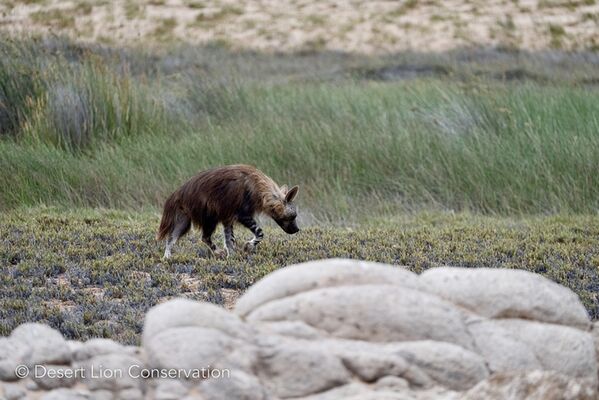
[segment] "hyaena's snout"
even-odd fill
[[[294,234],[296,233],[300,230],[295,219],[291,219],[293,220],[275,220],[280,227],[287,233],[290,234]]]

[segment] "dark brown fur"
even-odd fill
[[[286,199],[287,191],[285,186],[281,188],[270,178],[254,167],[247,165],[232,165],[203,171],[185,183],[168,198],[165,204],[162,218],[157,235],[157,240],[168,239],[176,228],[179,237],[187,233],[192,223],[199,229],[203,230],[203,237],[210,238],[218,223],[228,226],[238,221],[251,228],[245,221],[260,212],[269,215],[287,231],[280,221],[290,220],[290,212],[289,203]],[[297,188],[293,188],[294,192],[291,196],[291,201],[297,192]],[[295,217],[295,209],[293,205],[293,224]]]

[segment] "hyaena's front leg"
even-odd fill
[[[208,246],[213,254],[216,250],[216,246],[212,241],[212,235],[215,229],[217,224],[216,221],[210,220],[203,222],[202,229],[202,241]]]
[[[235,238],[233,228],[233,224],[231,223],[227,223],[225,224],[224,225],[224,247],[227,254],[227,256],[234,253],[235,251]]]
[[[256,246],[261,242],[264,236],[262,229],[256,222],[253,217],[250,216],[240,217],[239,222],[247,228],[254,234],[254,238],[247,242],[243,248],[247,251],[251,251],[255,250]]]

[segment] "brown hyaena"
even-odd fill
[[[253,251],[265,235],[255,219],[256,214],[264,213],[269,216],[288,234],[294,234],[299,231],[296,221],[297,209],[293,201],[298,192],[298,185],[288,190],[286,186],[279,187],[272,179],[254,167],[247,165],[231,165],[203,171],[185,183],[166,200],[157,236],[158,240],[166,239],[165,259],[170,257],[172,248],[178,239],[189,231],[192,222],[197,229],[202,229],[202,240],[214,253],[221,254],[210,239],[219,222],[223,224],[225,241],[224,255],[234,252],[235,244],[233,226],[236,221],[251,231],[255,237],[245,244],[245,250]]]

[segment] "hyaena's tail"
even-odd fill
[[[156,240],[162,240],[168,236],[172,231],[174,227],[177,217],[178,205],[175,199],[176,196],[173,193],[167,200],[164,206],[161,222],[156,236]]]

